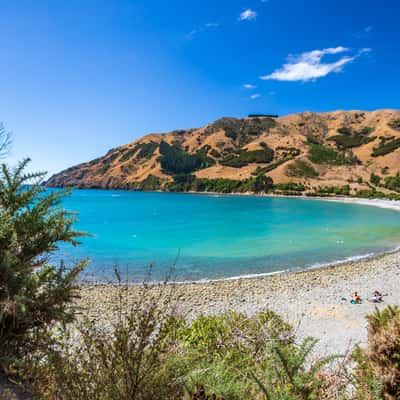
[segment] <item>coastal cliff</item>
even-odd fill
[[[306,112],[280,117],[221,118],[201,128],[172,131],[164,134],[149,134],[131,143],[113,149],[103,156],[91,161],[74,166],[52,176],[46,183],[48,187],[65,187],[142,190],[218,192],[271,192],[284,194],[333,195],[356,195],[362,197],[397,197],[400,187],[400,110],[378,110],[373,112],[357,111],[339,111],[323,113]]]

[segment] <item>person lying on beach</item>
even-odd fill
[[[368,299],[369,302],[378,303],[383,301],[383,294],[376,290],[375,290],[372,297]]]
[[[361,304],[362,300],[358,293],[359,292],[354,292],[353,296],[352,297],[351,303],[354,304]]]

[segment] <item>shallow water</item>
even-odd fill
[[[171,273],[174,280],[220,279],[245,275],[264,274],[290,269],[300,269],[395,248],[400,242],[400,215],[397,211],[367,206],[307,199],[156,193],[92,190],[74,190],[71,196],[63,201],[65,208],[80,214],[74,228],[92,233],[94,237],[83,238],[83,245],[76,248],[64,245],[58,255],[65,259],[91,258],[91,263],[86,271],[85,278],[93,280],[112,280],[115,264],[131,281],[141,281],[152,264],[152,279],[161,280]]]

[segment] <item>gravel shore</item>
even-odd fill
[[[317,350],[318,354],[344,353],[356,343],[363,343],[366,339],[366,323],[365,316],[373,311],[376,305],[366,301],[375,289],[385,293],[384,302],[378,305],[379,309],[387,305],[400,305],[400,250],[391,253],[329,267],[255,278],[208,282],[199,282],[173,285],[174,296],[177,300],[177,310],[189,319],[200,314],[216,314],[226,311],[236,311],[253,314],[261,310],[272,309],[280,314],[293,324],[299,337],[312,336],[319,339]],[[99,322],[106,324],[116,319],[119,301],[118,288],[112,285],[81,285],[80,290],[81,299],[77,301],[82,313]],[[125,288],[124,298],[128,303],[138,294],[138,287],[133,285]],[[354,305],[350,303],[350,294],[357,290],[364,300],[362,304]]]
[[[400,305],[400,249],[393,252],[322,268],[260,277],[204,282],[196,282],[173,285],[174,296],[177,301],[177,310],[189,320],[200,314],[216,314],[228,311],[242,312],[250,315],[262,310],[270,309],[279,313],[295,327],[299,339],[310,335],[320,340],[316,350],[319,355],[345,353],[357,343],[366,343],[366,316],[374,311],[375,307],[382,308],[388,305]],[[116,319],[120,292],[116,285],[81,285],[80,290],[81,298],[76,302],[82,313],[103,324],[107,324]],[[392,209],[400,211],[400,201],[349,198],[323,198],[323,200],[347,202]],[[124,297],[128,305],[138,294],[138,287],[133,285],[125,288]],[[374,304],[367,301],[375,289],[385,294],[384,303]],[[350,303],[351,294],[358,291],[363,300],[362,304],[354,305]]]

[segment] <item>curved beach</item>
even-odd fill
[[[281,314],[296,328],[299,337],[312,336],[320,340],[317,350],[319,354],[345,352],[357,342],[364,342],[366,338],[365,316],[373,311],[376,305],[368,302],[367,299],[375,289],[385,293],[384,302],[377,306],[400,304],[400,250],[395,250],[391,252],[324,267],[261,277],[232,279],[216,281],[183,283],[174,286],[174,293],[177,300],[177,310],[189,319],[201,313],[214,314],[232,310],[251,314],[261,310],[271,309]],[[116,311],[119,300],[117,286],[100,284],[98,285],[81,285],[80,290],[81,298],[76,302],[82,309],[82,313],[102,323],[107,323],[116,318]],[[333,198],[324,200],[341,201],[400,210],[400,203],[395,201]],[[364,301],[359,305],[350,305],[350,294],[357,290]],[[133,298],[137,292],[137,286],[128,286],[126,290],[127,299]]]

